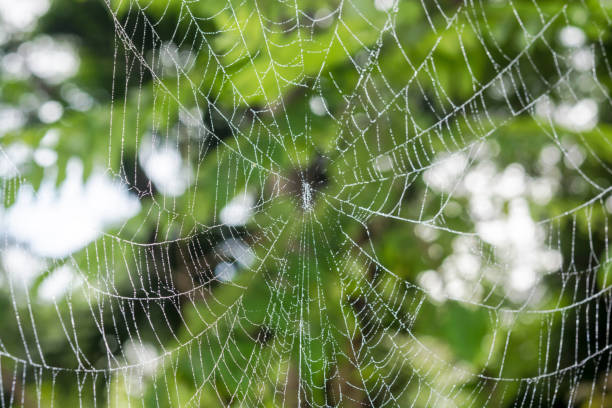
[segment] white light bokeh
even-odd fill
[[[220,219],[223,224],[230,226],[240,226],[244,225],[248,222],[252,215],[255,202],[255,196],[251,193],[247,192],[243,192],[234,197],[226,206],[224,206],[220,213]]]
[[[62,117],[63,113],[63,108],[61,104],[57,101],[45,101],[40,107],[38,111],[38,116],[41,122],[48,124],[53,123],[57,121]]]
[[[26,31],[30,31],[40,16],[47,12],[50,4],[49,0],[0,0],[0,20],[4,25],[3,29],[11,33]]]
[[[417,278],[419,285],[428,291],[429,296],[436,302],[442,302],[445,298],[444,283],[440,276],[438,272],[433,270],[428,270],[421,273]]]
[[[452,188],[463,173],[468,163],[468,160],[465,154],[458,152],[460,153],[448,154],[442,154],[436,161],[431,168],[424,173],[424,179],[427,184],[436,190],[447,192]]]
[[[321,116],[325,115],[327,111],[326,102],[324,98],[320,96],[314,96],[310,98],[309,103],[310,110],[317,116]]]
[[[386,154],[382,154],[382,155],[377,156],[375,160],[375,168],[379,171],[384,173],[392,169],[393,167],[393,161],[390,155]]]
[[[35,150],[33,156],[34,161],[41,167],[47,167],[51,166],[56,163],[58,156],[56,151],[50,148],[42,147]]]
[[[374,0],[374,4],[376,9],[380,11],[388,11],[392,9],[394,5],[395,1],[396,0]]]
[[[256,256],[253,250],[244,242],[238,239],[232,238],[224,241],[218,246],[217,251],[223,256],[235,260],[237,264],[244,268],[249,268],[256,261]]]
[[[592,130],[598,124],[598,106],[596,101],[589,98],[578,100],[575,104],[564,103],[560,104],[556,109],[554,113],[554,120],[560,125],[566,127],[571,130],[579,132]]]
[[[48,36],[40,36],[31,41],[23,43],[19,48],[19,53],[23,56],[26,66],[31,73],[53,84],[57,84],[73,76],[78,70],[80,64],[80,60],[74,46],[69,41],[60,41]]]
[[[225,262],[220,262],[215,268],[214,272],[216,277],[219,281],[224,282],[231,281],[235,277],[236,273],[236,268],[233,263]]]
[[[3,75],[6,75],[7,78],[12,79],[22,80],[27,78],[30,74],[28,69],[27,69],[25,61],[22,55],[17,52],[11,52],[4,55],[0,61]]]
[[[567,26],[560,30],[559,35],[559,39],[562,45],[571,48],[579,47],[584,44],[586,40],[586,36],[583,30],[577,27],[573,26]]]
[[[482,277],[501,286],[511,300],[519,302],[528,298],[529,294],[538,290],[538,283],[543,275],[558,270],[562,265],[561,252],[546,246],[544,229],[535,222],[530,213],[529,201],[539,205],[547,204],[559,187],[560,175],[558,168],[562,154],[559,147],[549,144],[541,150],[538,165],[541,172],[540,176],[529,176],[521,164],[513,162],[500,171],[492,160],[492,149],[478,147],[473,150],[475,159],[468,169],[468,154],[458,153],[452,155],[442,154],[424,174],[424,180],[433,189],[442,193],[453,193],[456,198],[463,198],[467,200],[469,212],[477,234],[484,244],[490,245],[495,254],[496,262],[490,266],[482,265],[483,249],[473,237],[459,236],[453,240],[453,252],[445,258],[438,271],[428,271],[421,276],[423,287],[428,289],[433,300],[440,301],[440,297],[479,299],[483,292]],[[565,143],[566,156],[578,166],[584,159],[572,144]],[[429,241],[419,224],[414,232],[423,240]]]
[[[32,155],[32,150],[29,146],[22,142],[18,141],[0,149],[0,177],[6,178],[8,179],[17,176],[28,163]]]
[[[64,99],[69,103],[71,108],[83,112],[91,109],[94,104],[94,100],[93,97],[73,84],[68,83],[63,85],[61,89],[61,94]]]
[[[599,107],[596,101],[591,98],[584,98],[572,103],[567,102],[563,102],[557,105],[549,97],[540,97],[535,105],[535,111],[536,115],[548,120],[552,119],[556,124],[564,127],[570,130],[577,132],[589,131],[596,127],[599,121]]]
[[[66,171],[66,178],[59,188],[55,189],[55,179],[50,177],[43,181],[37,193],[34,192],[31,186],[25,185],[19,189],[15,203],[7,209],[2,219],[2,227],[13,239],[29,248],[32,252],[44,257],[60,258],[75,252],[100,236],[106,228],[117,225],[137,214],[140,209],[140,204],[137,198],[129,194],[119,183],[115,182],[103,173],[98,171],[91,175],[85,184],[83,181],[83,163],[79,160],[74,158],[69,160]]]
[[[8,278],[21,283],[27,288],[29,288],[34,279],[41,273],[44,271],[47,266],[44,260],[30,253],[27,249],[16,245],[14,246],[9,246],[2,251],[2,266]]]
[[[140,148],[139,160],[146,174],[160,192],[165,195],[172,196],[181,196],[191,184],[193,179],[192,169],[188,165],[183,159],[175,144],[168,141],[162,143],[155,141],[153,137],[148,137]]]
[[[73,267],[67,264],[64,264],[51,271],[49,275],[45,277],[38,288],[37,292],[39,299],[45,302],[52,302],[60,299],[70,291],[80,287],[84,281],[82,279],[78,274]]]
[[[134,367],[134,370],[130,370],[125,380],[126,391],[130,395],[137,397],[141,397],[145,389],[145,380],[154,376],[159,366],[159,354],[156,348],[153,344],[139,340],[132,339],[125,342],[122,347],[124,357],[128,365]]]
[[[435,229],[425,224],[417,224],[415,227],[415,234],[422,240],[426,242],[432,242],[436,240],[439,234],[438,230]]]
[[[26,119],[25,115],[22,110],[14,107],[4,105],[0,105],[0,137],[9,132],[17,130],[21,128],[25,123]]]
[[[595,65],[595,56],[592,50],[588,48],[579,48],[572,53],[570,59],[572,65],[576,70],[585,72],[593,69]]]

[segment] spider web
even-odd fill
[[[606,54],[605,28],[581,42],[570,14],[586,5],[436,1],[346,0],[331,2],[273,1],[105,1],[115,29],[115,51],[106,171],[141,199],[141,214],[62,261],[76,271],[83,283],[53,305],[39,305],[18,283],[8,278],[14,321],[5,323],[19,333],[19,341],[0,344],[2,406],[56,405],[76,394],[81,406],[504,406],[607,406],[611,358],[608,223],[612,144],[597,116],[611,109],[607,86],[611,72]],[[180,171],[164,183],[164,162],[170,156]],[[602,14],[593,26],[610,27],[604,4]],[[53,322],[54,332],[36,328],[41,320]],[[13,195],[18,183],[6,182],[4,196]],[[67,356],[52,353],[60,342],[68,348]]]

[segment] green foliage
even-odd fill
[[[147,406],[223,406],[263,395],[260,406],[282,405],[274,388],[286,384],[288,395],[307,395],[313,405],[338,404],[340,392],[352,396],[357,402],[380,406],[350,388],[357,383],[381,395],[401,393],[404,400],[425,407],[428,403],[419,388],[422,381],[432,388],[459,387],[457,400],[477,406],[511,406],[529,391],[514,383],[488,393],[446,364],[418,360],[426,346],[474,375],[480,373],[489,378],[523,378],[538,375],[541,327],[559,344],[561,315],[532,319],[517,312],[505,323],[503,310],[519,307],[496,282],[482,282],[489,308],[456,300],[438,301],[418,288],[421,272],[439,268],[453,251],[454,234],[442,231],[434,244],[418,237],[412,226],[438,217],[449,196],[432,190],[410,170],[432,161],[435,152],[468,151],[476,142],[494,140],[500,150],[493,163],[499,170],[520,161],[529,175],[538,173],[537,160],[544,146],[572,142],[596,151],[601,162],[590,156],[581,169],[602,185],[610,178],[604,167],[612,163],[612,132],[606,115],[596,128],[583,133],[541,120],[522,107],[542,94],[559,101],[566,96],[557,87],[560,46],[554,34],[567,23],[581,27],[590,39],[610,49],[607,14],[597,1],[561,6],[559,2],[490,2],[467,6],[462,2],[440,1],[447,13],[429,14],[418,2],[402,1],[393,17],[376,9],[373,1],[355,0],[343,9],[342,18],[307,28],[277,27],[269,22],[295,18],[295,4],[257,1],[111,1],[109,11],[96,2],[55,1],[37,30],[74,39],[78,45],[81,67],[73,81],[96,97],[95,107],[83,113],[68,107],[61,121],[48,125],[32,117],[24,128],[1,137],[2,147],[20,141],[35,149],[49,130],[59,131],[57,185],[64,181],[66,162],[75,155],[83,160],[86,178],[99,167],[140,195],[141,213],[64,261],[74,263],[87,281],[83,292],[52,306],[37,307],[37,331],[47,347],[50,365],[75,368],[72,339],[66,339],[65,328],[45,322],[77,320],[70,329],[92,367],[104,368],[106,356],[121,356],[120,346],[131,340],[136,327],[144,340],[164,345],[156,375],[143,385],[142,397],[133,397],[120,373],[90,386],[80,400],[92,400],[95,389],[107,405],[143,404]],[[142,173],[138,149],[152,136],[174,141],[195,175],[191,186],[180,197],[164,197]],[[564,254],[571,253],[577,270],[588,267],[592,253],[603,254],[607,236],[605,208],[600,205],[556,224]],[[214,250],[226,237],[248,238],[257,260],[252,267],[240,268],[232,284],[217,285],[195,280],[194,263],[210,275],[219,259]],[[565,166],[559,194],[546,205],[530,205],[535,219],[565,215],[599,193],[596,186],[571,187],[581,177]],[[23,357],[23,342],[37,344],[31,325],[18,334],[17,310],[25,314],[29,305],[11,306],[6,293],[0,330],[10,335],[1,352]],[[258,210],[246,226],[217,228],[220,209],[243,191],[255,192]],[[151,263],[168,264],[177,293],[140,289],[132,282]],[[567,289],[572,277],[544,277],[547,294],[536,307],[555,309],[579,302]],[[41,86],[37,81],[1,81],[2,99],[15,104],[24,93],[41,93],[61,100],[60,85]],[[303,178],[319,157],[327,179],[317,181],[313,208],[305,211],[300,194]],[[527,86],[510,100],[490,95],[504,73],[517,71]],[[54,391],[55,404],[73,405],[79,399],[69,374],[60,373]],[[461,212],[444,220],[450,232],[473,229],[466,198],[457,198]],[[391,150],[396,178],[374,172],[376,158]],[[37,189],[46,174],[45,168],[31,163],[23,177]],[[323,94],[329,115],[313,116],[307,101]],[[170,66],[155,65],[153,60],[163,58],[169,41],[179,45]],[[335,2],[313,1],[300,7],[313,16],[321,8],[334,9]],[[597,285],[606,291],[612,281],[608,264],[597,272]],[[377,363],[396,352],[406,362],[402,369]],[[41,400],[51,400],[51,379],[44,379]],[[3,195],[6,209],[14,203],[17,187]],[[372,344],[368,360],[355,351],[360,344]],[[396,390],[385,390],[381,382],[392,374]],[[483,244],[481,255],[495,257],[494,249]],[[29,290],[33,298],[48,272]],[[602,85],[612,85],[604,72],[597,73]],[[158,400],[159,390],[172,390],[165,401]],[[570,248],[573,230],[580,245]],[[112,274],[106,290],[97,286]],[[123,325],[110,321],[122,315]],[[403,203],[396,211],[389,203]]]

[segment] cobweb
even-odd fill
[[[606,53],[607,6],[596,2],[588,35],[572,23],[588,6],[561,2],[405,1],[384,0],[292,1],[105,0],[114,28],[114,77],[108,123],[106,173],[140,199],[141,213],[64,259],[53,260],[50,269],[68,267],[79,277],[66,297],[38,303],[16,277],[7,277],[7,305],[14,319],[1,324],[13,337],[0,342],[2,406],[56,406],[76,398],[81,406],[285,406],[289,407],[610,406],[610,298],[608,234],[612,148],[604,120],[612,105],[608,92],[611,71]],[[4,197],[13,197],[26,176],[4,182]]]

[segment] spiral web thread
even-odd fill
[[[123,0],[106,4],[115,26],[115,65],[107,171],[149,204],[135,227],[130,221],[65,260],[84,281],[46,311],[10,278],[10,297],[23,348],[14,350],[1,344],[3,406],[28,405],[29,394],[42,406],[61,401],[62,382],[70,382],[82,405],[185,406],[497,406],[500,400],[524,407],[580,403],[605,406],[610,365],[610,295],[607,280],[609,176],[605,151],[612,147],[601,127],[564,124],[550,105],[584,106],[585,94],[606,112],[612,101],[603,82],[611,73],[602,37],[580,48],[595,61],[588,70],[571,62],[576,54],[556,44],[558,28],[569,25],[568,5],[510,4],[507,19],[519,28],[520,50],[507,55],[481,1],[380,2],[341,0],[317,8],[296,0],[264,5],[261,1],[171,2],[178,15],[158,2]],[[488,174],[500,183],[513,175],[532,182],[551,179],[563,165],[577,187],[566,194],[566,205],[551,209],[540,194],[512,193],[512,183],[493,194],[507,206],[509,228],[524,219],[525,248],[490,232],[498,223],[477,210],[456,209],[458,201],[473,207],[483,198],[472,192],[480,174]],[[480,369],[454,358],[439,341],[423,334],[422,310],[445,307],[452,303],[483,317],[489,332],[482,338]],[[140,161],[145,145],[177,150],[191,165],[182,195],[160,194],[151,183],[139,186],[137,170],[127,170],[125,160]],[[440,250],[437,239],[451,248],[435,270],[406,276],[405,263],[397,271],[380,251],[376,240],[391,230],[409,231],[430,255]],[[510,164],[494,171],[490,166],[503,137],[523,121],[534,123],[540,135],[539,166]],[[35,323],[41,319],[53,321],[72,351],[72,365],[54,365]],[[463,63],[455,67],[458,76],[469,77],[470,96],[461,101],[451,98],[455,81],[439,77],[439,65],[450,47],[462,51]],[[520,327],[534,327],[531,359],[536,370],[527,377],[507,370],[509,362],[520,358]],[[222,210],[241,204],[250,210],[246,226],[225,221]],[[427,33],[410,32],[399,17],[407,9],[427,22]],[[307,172],[316,151],[329,179],[322,183]],[[91,333],[101,339],[97,361],[80,345]],[[323,143],[310,133],[319,121],[327,121],[329,138]],[[425,55],[411,55],[412,36],[431,45]],[[489,72],[473,72],[471,60],[482,59]],[[558,179],[550,195],[561,194],[566,178]],[[155,226],[148,241],[139,237],[148,224]],[[449,213],[462,210],[466,215],[457,223]],[[160,26],[176,25],[175,32],[159,32]],[[332,75],[341,65],[348,80]],[[6,196],[18,187],[6,182]],[[302,105],[301,117],[291,110]]]

